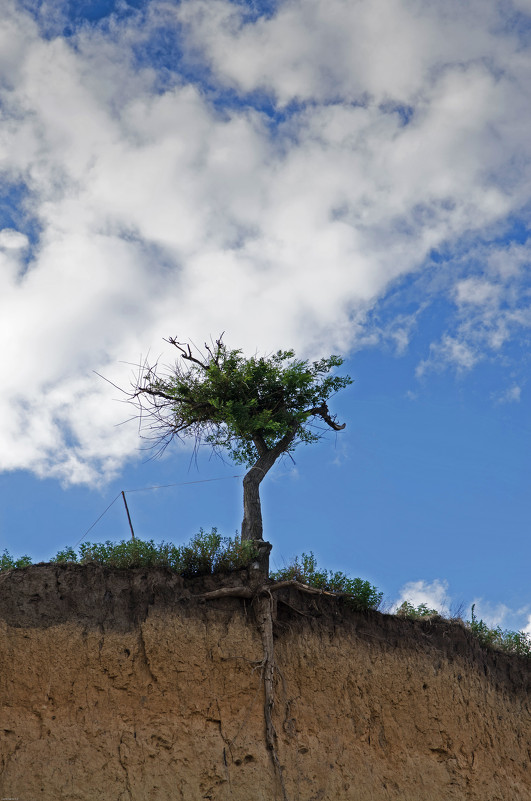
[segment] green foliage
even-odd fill
[[[143,541],[138,539],[126,540],[116,543],[109,541],[102,543],[83,543],[80,547],[80,560],[81,564],[94,563],[117,568],[150,567],[165,567],[184,576],[192,576],[230,571],[244,567],[256,556],[256,551],[251,542],[246,541],[242,542],[237,535],[234,539],[222,537],[214,527],[211,532],[206,532],[201,529],[186,545],[178,546],[163,542],[157,545],[153,540]]]
[[[344,363],[340,357],[334,356],[311,363],[295,359],[294,350],[279,351],[268,357],[244,357],[241,350],[229,350],[220,338],[203,361],[194,358],[178,343],[170,339],[181,351],[182,359],[168,376],[160,378],[153,367],[145,370],[135,396],[136,402],[147,402],[151,419],[150,425],[160,439],[190,434],[212,446],[214,450],[225,449],[236,463],[252,465],[258,458],[256,443],[257,437],[270,450],[285,437],[297,437],[286,444],[286,451],[292,450],[298,442],[314,442],[321,436],[308,425],[315,413],[332,395],[352,382],[350,377],[329,376],[328,372]]]
[[[55,556],[51,561],[57,563],[64,563],[77,562],[77,555],[75,551],[72,547],[68,547],[58,552]]]
[[[192,576],[233,571],[247,566],[257,555],[256,547],[249,541],[242,541],[237,534],[234,539],[222,537],[214,527],[209,533],[201,529],[186,545],[178,546],[163,542],[156,544],[153,540],[143,541],[138,539],[99,543],[84,542],[79,547],[79,555],[71,546],[59,551],[51,561],[53,563],[99,564],[116,568],[163,567],[185,576]],[[31,558],[26,555],[15,561],[6,550],[0,558],[0,571],[31,565]]]
[[[286,567],[271,574],[271,578],[275,581],[295,580],[312,587],[341,595],[350,606],[360,611],[371,609],[377,609],[384,595],[367,581],[357,578],[350,578],[343,573],[318,569],[315,555],[311,551],[310,554],[303,553],[301,558],[297,557]]]
[[[25,555],[16,560],[11,556],[7,550],[4,550],[2,555],[0,557],[0,571],[10,570],[16,568],[23,568],[28,566],[32,564],[32,560],[30,556]]]
[[[217,533],[217,529],[213,528],[211,532],[207,533],[202,530],[191,539],[189,544],[180,549],[181,567],[179,572],[186,576],[207,573],[227,572],[241,568],[249,564],[257,556],[257,550],[251,541],[242,541],[238,535],[233,539],[229,538],[223,538]]]
[[[415,608],[409,601],[404,601],[398,609],[397,608],[396,614],[401,617],[405,617],[409,619],[422,619],[440,614],[436,609],[430,609],[424,602]]]
[[[491,628],[481,619],[478,619],[475,613],[475,603],[471,608],[471,620],[467,622],[468,627],[483,645],[509,653],[531,658],[531,637],[522,631],[518,632],[509,630],[502,630],[501,627]]]

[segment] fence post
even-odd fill
[[[135,538],[135,536],[129,511],[124,491],[121,492],[122,495],[126,511],[131,532],[132,537],[133,541]]]

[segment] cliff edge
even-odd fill
[[[252,603],[240,598],[201,599],[201,593],[225,586],[244,586],[249,579],[245,571],[219,577],[188,580],[162,569],[117,570],[91,565],[36,565],[0,574],[0,797],[29,801],[200,801],[391,801],[525,801],[531,797],[531,733],[529,660],[483,649],[462,624],[439,619],[411,621],[375,612],[357,613],[333,599],[308,597],[291,588],[279,592],[273,606],[276,663],[274,720],[282,780],[275,774],[264,734],[263,646]]]

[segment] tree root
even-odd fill
[[[262,592],[256,596],[254,602],[258,625],[261,632],[264,656],[263,676],[264,686],[264,712],[266,745],[270,753],[274,769],[282,794],[283,801],[288,800],[277,749],[277,736],[273,721],[273,714],[275,695],[275,677],[276,665],[274,653],[273,630],[273,617],[272,610],[273,600],[270,592]]]
[[[275,661],[273,633],[273,592],[282,589],[294,587],[302,592],[313,595],[324,595],[338,597],[338,594],[310,587],[295,580],[290,580],[269,584],[265,583],[253,588],[247,586],[233,587],[226,587],[204,593],[195,597],[205,600],[212,600],[218,598],[235,597],[251,599],[261,636],[263,649],[263,660],[261,664],[264,689],[264,708],[265,740],[266,746],[270,754],[276,779],[281,793],[282,801],[289,801],[277,749],[278,738],[273,721],[273,714],[275,702],[275,681],[277,672],[281,678],[286,696],[284,679]],[[284,726],[285,731],[289,712],[288,708],[285,713]]]
[[[237,597],[253,599],[262,593],[270,594],[275,591],[282,589],[293,587],[307,594],[340,598],[344,596],[344,593],[337,593],[311,587],[294,579],[261,585],[254,590],[250,587],[245,586],[235,587],[226,587],[204,593],[194,597],[207,600],[224,597]]]

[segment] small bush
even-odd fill
[[[414,607],[409,601],[404,601],[396,612],[397,616],[404,617],[410,619],[424,619],[433,616],[439,616],[440,614],[437,610],[431,609],[424,603],[416,607]]]
[[[215,527],[210,533],[204,532],[202,528],[190,541],[188,545],[182,546],[180,554],[181,565],[180,572],[184,575],[190,576],[208,573],[214,573],[232,571],[247,566],[257,555],[256,549],[251,541],[242,541],[238,535],[233,539],[220,537]]]
[[[314,588],[336,593],[342,596],[348,605],[360,611],[370,609],[377,609],[384,595],[367,581],[357,578],[349,578],[345,573],[318,569],[315,556],[311,551],[310,554],[303,553],[301,558],[297,557],[286,567],[271,574],[271,580],[278,581],[295,580]]]
[[[58,552],[54,558],[51,561],[55,563],[62,563],[77,562],[77,557],[76,553],[72,547],[67,547],[63,550]]]
[[[118,568],[126,568],[158,566],[161,562],[159,549],[152,540],[146,542],[138,539],[124,540],[117,543],[110,541],[102,543],[92,543],[88,542],[80,544],[80,560],[81,564],[95,563]]]
[[[25,555],[16,560],[11,556],[7,550],[4,550],[3,554],[0,557],[0,571],[4,571],[16,568],[22,568],[28,566],[32,564],[32,560],[30,556]]]
[[[491,628],[481,619],[478,619],[475,614],[475,603],[471,608],[471,620],[467,621],[467,625],[471,631],[483,645],[503,651],[507,653],[514,654],[531,658],[531,637],[522,631],[518,632],[509,630],[502,630],[501,627]]]
[[[209,533],[201,529],[187,544],[180,546],[163,542],[157,544],[152,540],[145,541],[137,539],[123,540],[117,543],[109,540],[102,543],[83,542],[79,547],[79,555],[71,546],[59,551],[51,561],[53,563],[75,563],[84,564],[93,563],[116,568],[163,567],[186,576],[192,576],[237,570],[248,565],[257,555],[255,546],[249,541],[241,541],[237,534],[234,539],[222,537],[214,527]],[[15,561],[6,549],[0,557],[0,571],[29,565],[33,562],[30,557],[24,556]]]
[[[187,545],[179,546],[163,542],[157,545],[153,540],[145,541],[135,539],[115,543],[108,541],[99,544],[87,542],[80,545],[80,560],[81,564],[94,563],[119,568],[148,567],[165,567],[185,576],[194,576],[235,570],[246,566],[257,554],[251,542],[242,542],[237,535],[234,539],[221,537],[215,527],[209,533],[202,530],[195,534]]]

